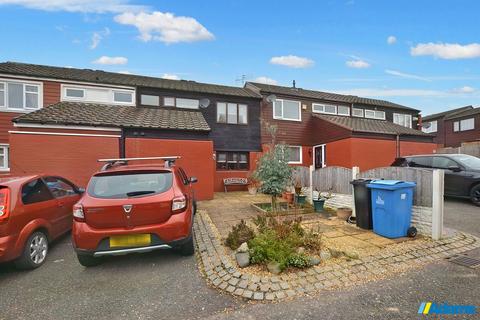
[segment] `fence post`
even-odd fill
[[[443,170],[434,170],[433,175],[432,200],[432,240],[438,240],[442,237],[443,231],[444,205],[444,176],[445,174]]]
[[[314,169],[315,171],[314,165],[310,165],[309,168],[309,187],[310,185],[309,192],[310,204],[314,205],[313,204],[313,175]]]
[[[355,198],[353,185],[351,186],[352,190],[352,206],[351,204],[352,210],[352,216],[355,217],[356,217],[356,213],[355,202],[354,200]],[[355,167],[352,168],[352,180],[354,180],[358,178],[360,172],[360,168],[355,166]]]

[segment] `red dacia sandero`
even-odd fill
[[[108,159],[98,161],[106,162],[102,170],[94,174],[88,184],[86,192],[74,207],[73,212],[74,219],[72,231],[73,244],[80,264],[87,267],[98,264],[101,257],[111,255],[119,255],[137,252],[147,252],[152,250],[173,248],[178,249],[182,255],[190,255],[194,254],[193,231],[193,217],[196,205],[192,185],[198,180],[194,177],[188,177],[183,169],[174,165],[176,157],[151,157],[143,158]],[[162,159],[165,164],[142,164],[132,165],[128,162],[135,160],[155,160]]]

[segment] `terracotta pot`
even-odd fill
[[[286,191],[282,193],[282,199],[287,199],[287,195],[288,191],[287,193]]]
[[[347,220],[352,214],[352,209],[350,208],[338,208],[336,212],[337,214],[338,219],[345,220]]]
[[[257,193],[257,188],[254,186],[249,186],[248,188],[248,192],[252,195],[256,195]]]
[[[290,192],[287,192],[286,195],[286,199],[288,203],[289,204],[293,204],[294,200],[294,194]]]

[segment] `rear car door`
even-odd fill
[[[58,221],[60,216],[57,201],[53,196],[48,188],[45,184],[42,179],[38,178],[24,184],[21,190],[21,196],[23,204],[23,212],[22,217],[24,217],[24,223],[37,219],[43,219],[47,220],[51,227],[50,234],[52,238],[54,238],[61,233],[58,225]]]
[[[455,196],[468,196],[468,187],[469,185],[466,179],[465,171],[463,167],[455,161],[447,157],[443,156],[434,156],[432,166],[436,169],[440,169],[444,170],[445,174],[445,194]],[[451,170],[453,167],[460,168],[460,171]]]
[[[74,184],[62,178],[53,176],[48,176],[43,178],[44,181],[47,186],[52,194],[57,200],[58,212],[58,229],[62,232],[66,232],[71,229],[73,217],[72,212],[73,205],[79,200],[80,196],[78,189]]]
[[[173,173],[169,170],[145,170],[133,171],[127,171],[107,172],[98,174],[92,177],[87,190],[89,196],[82,203],[85,213],[85,219],[87,224],[95,228],[124,228],[131,229],[138,226],[159,224],[168,220],[171,215],[172,201],[175,196],[173,190]]]

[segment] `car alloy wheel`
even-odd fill
[[[33,263],[37,265],[42,264],[46,257],[48,250],[48,242],[45,235],[42,233],[38,233],[31,239],[30,244],[30,259],[31,259]]]

